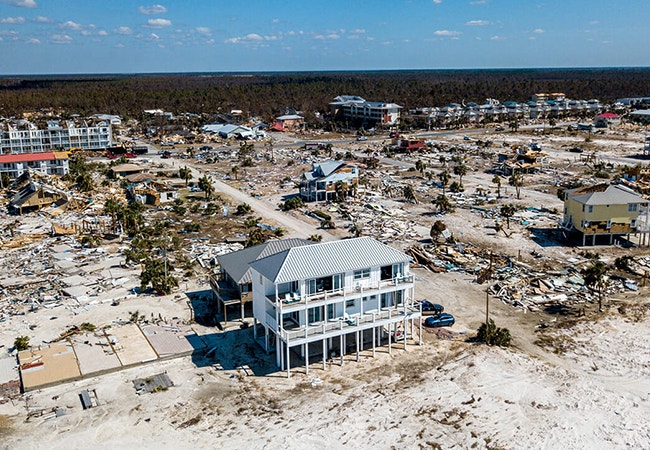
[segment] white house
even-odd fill
[[[388,341],[389,352],[393,341],[402,339],[406,348],[407,339],[414,337],[415,319],[421,317],[421,312],[414,302],[414,279],[409,270],[409,256],[369,237],[358,238],[293,247],[250,263],[253,295],[254,330],[255,339],[269,352],[275,346],[276,364],[290,375],[292,349],[304,360],[306,371],[309,371],[309,356],[321,356],[324,369],[328,357],[338,354],[343,365],[343,357],[352,345],[356,349],[357,359],[364,346],[372,346],[373,356],[376,346]]]

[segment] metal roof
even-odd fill
[[[622,186],[614,185],[609,185],[603,190],[597,190],[597,186],[591,187],[584,187],[569,191],[570,198],[579,203],[589,205],[603,205],[620,204],[643,203],[647,203],[647,200],[630,189]],[[583,193],[586,189],[594,188],[592,191]]]
[[[295,239],[275,240],[266,242],[262,244],[226,254],[217,256],[217,260],[222,268],[233,280],[239,284],[244,284],[252,282],[249,263],[258,259],[267,257],[271,255],[293,247],[313,244],[314,242],[302,239],[294,238]]]
[[[298,280],[316,278],[329,275],[363,269],[375,266],[382,266],[410,261],[410,257],[403,253],[369,237],[362,237],[292,248],[258,260],[251,263],[251,267],[276,284]]]

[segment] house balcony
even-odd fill
[[[418,307],[402,305],[396,307],[390,307],[360,313],[347,315],[326,321],[311,323],[306,326],[297,326],[280,329],[278,334],[281,339],[293,346],[317,341],[346,334],[400,322],[421,317],[421,312]],[[268,318],[277,326],[274,317],[267,313]]]
[[[277,297],[274,295],[266,295],[267,300],[274,306],[277,304],[281,306],[283,313],[301,309],[307,305],[312,306],[318,306],[338,302],[345,300],[384,293],[412,287],[414,280],[413,275],[385,279],[375,283],[369,283],[362,280],[358,282],[355,286],[328,290],[323,290],[310,294],[300,294],[300,292],[289,292],[279,293]]]

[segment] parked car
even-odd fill
[[[358,141],[365,141],[369,139],[365,136],[359,136],[355,139]]]
[[[579,147],[573,147],[569,149],[569,152],[578,153],[583,153],[583,149]]]
[[[497,126],[496,128],[495,126],[495,131],[503,131],[506,129],[502,126]]]
[[[421,303],[422,312],[426,314],[426,313],[433,314],[439,314],[444,312],[444,308],[442,305],[433,303],[428,301],[429,300],[423,300]]]
[[[163,159],[167,159],[171,157],[171,152],[167,151],[163,151],[161,157]]]
[[[468,141],[472,140],[471,139],[471,137],[467,135],[465,135],[464,137],[463,135],[463,140]]]
[[[428,327],[439,327],[452,326],[455,322],[455,318],[450,314],[446,313],[437,314],[429,317],[425,320],[424,325]]]
[[[132,152],[127,152],[122,155],[126,158],[136,158],[138,155]]]

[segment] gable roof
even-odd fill
[[[239,284],[246,284],[252,281],[249,263],[258,259],[264,258],[292,247],[299,246],[310,245],[314,242],[302,239],[295,238],[291,239],[269,241],[262,244],[226,254],[217,256],[217,260],[222,268],[233,280]]]
[[[368,268],[372,266],[383,266],[410,261],[409,256],[370,237],[362,237],[291,248],[251,263],[250,266],[275,284],[284,283],[297,280],[314,278]]]
[[[575,189],[568,192],[570,198],[579,203],[587,205],[604,205],[619,204],[642,203],[647,203],[647,200],[632,190],[623,186],[600,184],[601,185],[587,186]]]

